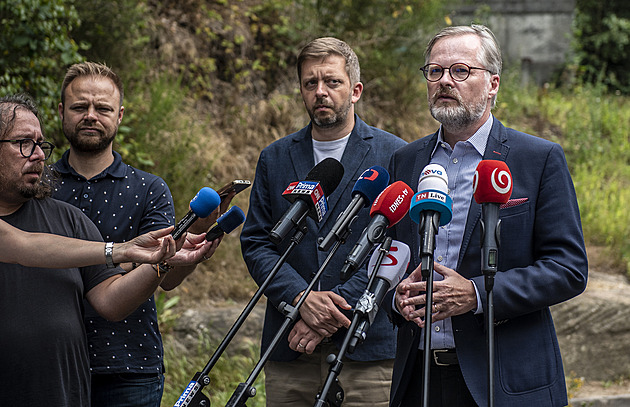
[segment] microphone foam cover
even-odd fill
[[[203,187],[195,196],[190,203],[190,207],[194,214],[201,218],[205,218],[220,205],[221,200],[217,192],[212,189],[208,187]]]
[[[417,191],[428,190],[436,190],[441,191],[444,193],[448,193],[448,177],[445,169],[441,165],[437,164],[428,164],[423,170],[420,177]]]
[[[371,217],[378,213],[384,215],[389,221],[389,227],[391,227],[400,221],[407,213],[413,195],[413,191],[407,184],[402,181],[397,181],[390,185],[378,195],[373,204],[370,213]]]
[[[494,203],[503,204],[508,201],[512,193],[513,185],[511,173],[506,163],[502,161],[494,160],[482,160],[478,165],[475,172],[473,180],[473,194],[476,202],[480,204],[485,203]]]
[[[217,219],[217,223],[226,234],[228,234],[245,221],[245,215],[241,208],[237,206],[232,206],[229,210]]]
[[[307,175],[306,181],[318,181],[322,188],[325,196],[328,197],[334,192],[343,177],[344,171],[343,165],[335,159],[330,157],[323,160],[312,168]]]
[[[357,192],[367,200],[366,206],[371,205],[378,195],[380,193],[386,188],[389,183],[390,176],[386,169],[377,165],[371,167],[363,172],[355,184],[352,191],[353,197]]]
[[[377,273],[377,276],[387,280],[390,284],[390,289],[395,287],[402,279],[410,261],[411,255],[409,246],[402,242],[393,239],[391,245],[388,255],[383,260]],[[371,277],[374,271],[381,244],[374,251],[369,261],[367,269],[370,277]]]

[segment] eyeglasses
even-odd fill
[[[47,159],[51,156],[52,152],[55,147],[52,143],[45,141],[40,142],[36,142],[32,139],[26,138],[25,139],[9,140],[0,140],[0,142],[9,142],[14,144],[19,143],[20,147],[20,151],[21,155],[25,158],[31,157],[34,152],[36,147],[39,146],[44,153],[45,159]]]
[[[452,79],[459,82],[465,81],[470,75],[471,70],[475,69],[484,70],[493,73],[489,70],[484,68],[472,67],[464,63],[453,63],[450,67],[446,68],[438,64],[431,63],[424,66],[420,69],[423,73],[426,79],[430,82],[438,82],[443,76],[445,70],[448,70]]]

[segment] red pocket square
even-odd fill
[[[500,209],[503,209],[513,207],[524,203],[528,201],[528,198],[519,198],[517,199],[513,199],[507,200],[509,201],[504,204],[500,204]]]

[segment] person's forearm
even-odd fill
[[[109,278],[88,292],[88,299],[91,304],[100,315],[111,321],[119,321],[127,316],[153,295],[155,291],[164,278],[165,274],[158,275],[152,265],[145,264],[138,267],[124,275],[120,275]]]
[[[182,283],[184,279],[194,271],[197,265],[191,265],[189,266],[177,266],[172,269],[166,276],[160,285],[161,288],[167,291],[172,290]]]

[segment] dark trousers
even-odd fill
[[[470,393],[467,387],[460,369],[459,364],[456,363],[445,366],[441,366],[436,363],[431,352],[430,376],[429,381],[429,407],[478,407]],[[414,366],[414,374],[411,378],[400,407],[417,407],[422,406],[423,400],[423,358],[424,352],[419,351]]]

